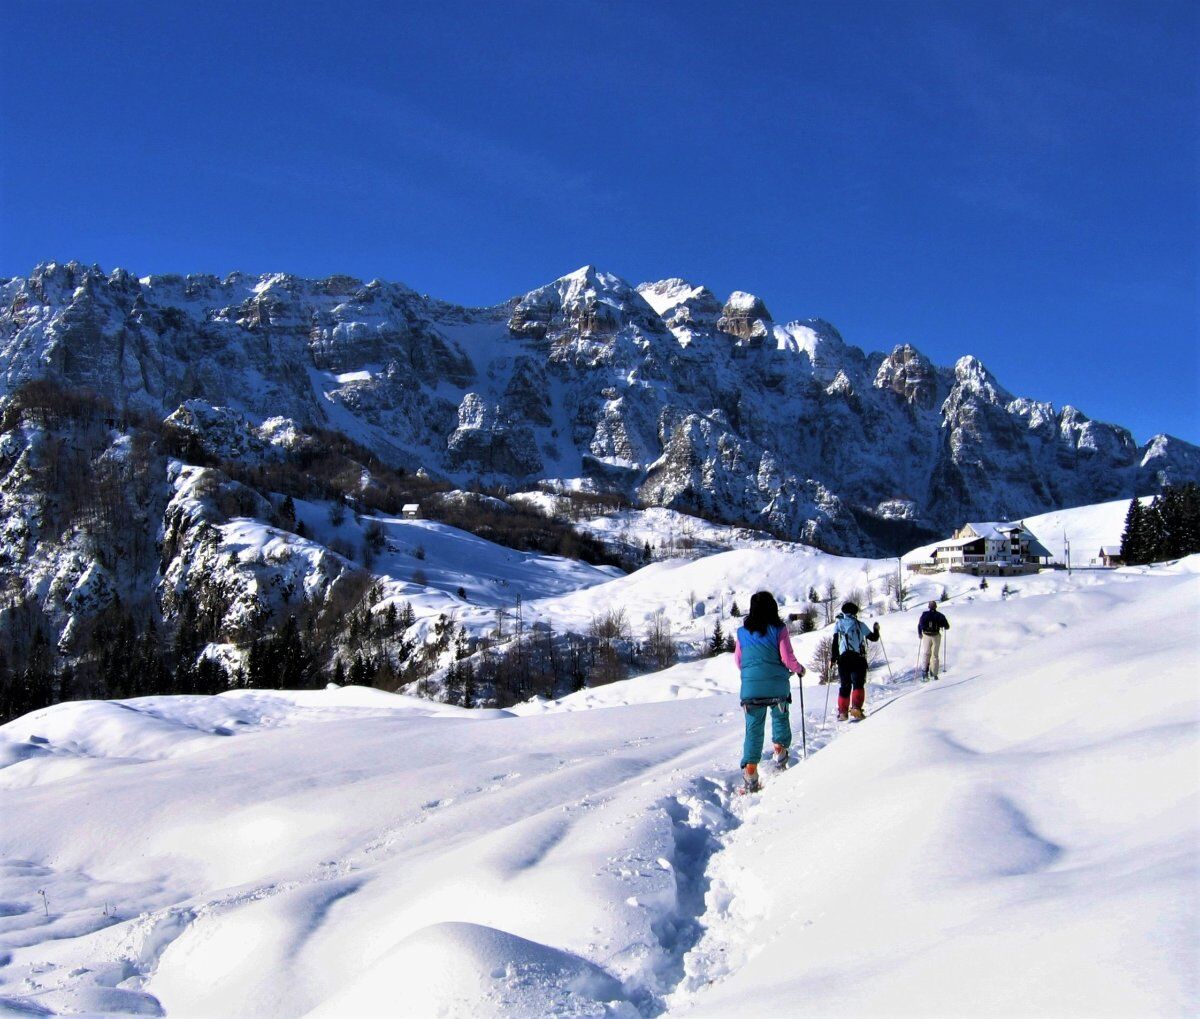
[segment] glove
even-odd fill
[[[877,636],[880,631],[880,625],[877,620],[874,625],[874,632]]]

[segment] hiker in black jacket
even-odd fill
[[[927,610],[922,613],[918,622],[918,634],[920,642],[919,663],[922,683],[931,679],[937,680],[940,667],[941,632],[949,629],[950,623],[938,609],[936,601],[929,601]]]
[[[865,717],[865,687],[868,665],[866,641],[878,642],[880,638],[880,629],[877,621],[872,630],[858,619],[859,608],[854,602],[846,602],[836,619],[831,648],[831,663],[837,666],[840,682],[838,701],[838,721],[845,721],[852,718],[857,721]]]

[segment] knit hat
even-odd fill
[[[852,602],[848,601],[841,606],[842,613],[847,615],[856,616],[860,611],[859,606]]]

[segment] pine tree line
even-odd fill
[[[1180,486],[1168,485],[1145,507],[1136,496],[1130,503],[1121,542],[1121,557],[1127,565],[1138,565],[1175,559],[1200,552],[1200,487],[1192,481]]]

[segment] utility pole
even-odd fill
[[[1067,570],[1069,575],[1071,572],[1070,544],[1067,535],[1064,529],[1064,542],[1066,565]]]
[[[516,646],[519,682],[523,694],[526,690],[522,643],[523,639],[523,628],[522,597],[518,594],[516,598],[515,610],[516,624]]]

